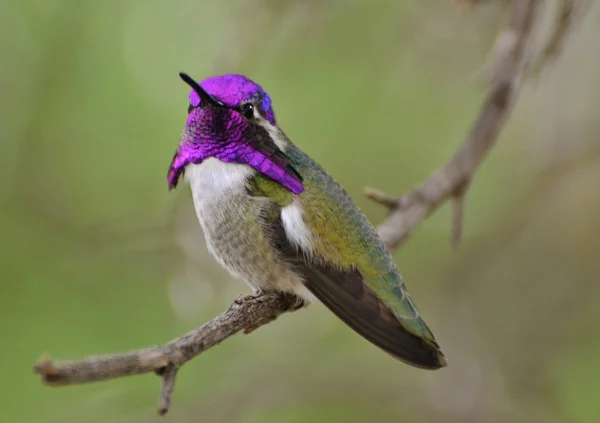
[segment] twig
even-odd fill
[[[532,73],[534,75],[539,75],[543,67],[558,55],[566,39],[567,34],[574,21],[575,7],[575,0],[560,0],[561,5],[557,12],[554,32],[546,44],[542,52],[539,56],[538,62],[533,66]]]
[[[487,153],[493,146],[514,105],[527,64],[526,49],[534,18],[535,0],[515,0],[509,25],[497,50],[498,66],[493,73],[492,86],[483,107],[466,140],[445,167],[432,175],[412,193],[395,200],[383,194],[371,191],[369,197],[391,209],[391,213],[379,228],[379,234],[390,251],[396,249],[405,242],[421,221],[448,199],[453,199],[453,242],[458,243],[461,233],[464,197],[473,175]],[[117,355],[93,357],[78,361],[55,361],[44,359],[34,366],[34,371],[41,375],[43,381],[50,386],[56,386],[105,380],[126,376],[153,372],[162,377],[163,382],[158,408],[159,414],[165,414],[169,408],[177,373],[181,366],[196,356],[240,331],[248,333],[272,321],[281,314],[298,309],[298,299],[292,294],[282,295],[261,293],[237,299],[225,312],[193,331],[164,345]]]
[[[491,85],[483,106],[466,139],[448,163],[440,170],[434,173],[412,192],[398,199],[392,198],[380,193],[374,196],[370,190],[366,195],[390,209],[390,214],[379,228],[379,233],[385,244],[393,251],[406,241],[422,221],[448,199],[452,199],[453,207],[452,242],[456,246],[460,239],[462,228],[463,203],[468,186],[473,176],[487,154],[494,145],[514,107],[528,63],[527,49],[533,24],[537,0],[517,0],[513,4],[508,26],[496,44],[495,57]]]
[[[160,398],[158,408],[158,412],[161,416],[167,413],[169,408],[176,378],[179,367],[172,363],[171,364],[154,372],[158,375],[162,376],[162,386]]]

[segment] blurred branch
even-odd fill
[[[434,173],[412,192],[399,198],[393,198],[381,193],[369,189],[366,193],[368,197],[390,209],[390,214],[379,228],[379,234],[386,245],[392,250],[396,249],[406,241],[418,226],[420,222],[448,200],[452,201],[453,214],[452,223],[452,241],[455,246],[459,243],[462,231],[463,205],[467,190],[476,171],[493,146],[514,108],[530,59],[527,54],[530,37],[534,21],[537,0],[515,0],[512,5],[512,10],[508,25],[496,42],[493,61],[494,67],[491,71],[491,86],[480,112],[473,124],[465,140],[451,159],[442,169]]]
[[[464,197],[475,172],[495,142],[514,107],[528,65],[531,61],[526,52],[534,21],[537,0],[514,0],[508,26],[496,44],[494,52],[496,66],[492,73],[491,87],[480,112],[464,142],[445,167],[433,174],[411,193],[400,198],[391,198],[383,194],[372,191],[368,193],[369,197],[390,209],[390,214],[379,228],[379,233],[387,248],[394,251],[406,241],[422,220],[448,200],[453,200],[453,242],[457,245],[461,233]],[[177,372],[183,364],[240,331],[248,333],[270,322],[283,313],[297,309],[299,300],[293,295],[259,293],[238,298],[225,312],[193,331],[164,345],[117,355],[92,357],[79,361],[55,361],[44,359],[34,366],[35,372],[40,374],[44,382],[51,386],[55,386],[106,380],[126,376],[153,372],[162,377],[163,383],[158,410],[161,415],[168,411]]]
[[[576,0],[560,0],[560,5],[555,18],[556,19],[554,31],[544,48],[537,62],[534,66],[532,72],[535,75],[539,74],[544,67],[559,54],[565,42],[566,36],[574,21],[575,9]]]

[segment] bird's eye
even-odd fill
[[[241,112],[243,116],[247,119],[252,119],[254,116],[254,105],[251,103],[246,103],[241,106]]]
[[[192,113],[191,112],[194,108],[195,107],[191,104],[189,104],[188,109],[188,114]]]

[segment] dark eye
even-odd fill
[[[188,109],[188,114],[192,113],[191,112],[194,108],[195,107],[191,104],[189,104]]]
[[[246,103],[241,106],[241,112],[243,116],[247,119],[252,119],[254,116],[254,105],[251,103]]]

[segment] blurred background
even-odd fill
[[[386,211],[363,197],[366,185],[397,195],[405,193],[446,162],[464,138],[481,104],[484,88],[475,78],[507,16],[506,1],[487,1],[474,8],[443,0],[380,1],[336,0],[277,1],[125,0],[0,0],[0,178],[0,331],[2,335],[0,397],[3,422],[69,423],[206,422],[216,423],[359,422],[600,422],[600,306],[600,147],[599,142],[600,8],[594,4],[570,34],[565,51],[536,78],[529,80],[506,130],[480,170],[467,197],[464,240],[457,252],[449,246],[450,212],[447,204],[421,225],[411,240],[394,254],[409,289],[448,357],[449,367],[436,372],[421,371],[399,363],[361,339],[319,304],[283,317],[248,336],[238,335],[187,364],[179,374],[172,409],[165,418],[154,414],[161,381],[150,375],[82,386],[48,389],[30,369],[45,352],[62,359],[122,351],[162,343],[182,334],[224,310],[235,296],[249,291],[244,283],[230,278],[208,255],[186,186],[168,193],[166,172],[185,122],[188,88],[176,74],[183,70],[199,80],[218,73],[244,73],[261,84],[271,95],[280,125],[295,143],[321,163],[344,185],[375,224],[383,220]],[[544,10],[545,32],[553,19],[550,8]]]

